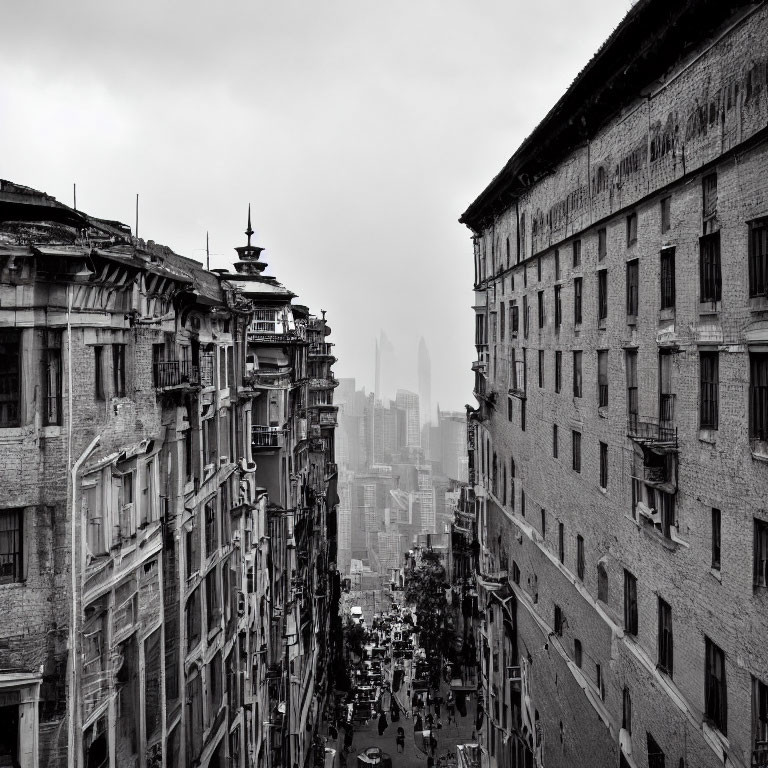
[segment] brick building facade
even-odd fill
[[[470,415],[470,481],[475,483],[480,550],[478,641],[488,725],[483,744],[490,765],[758,766],[768,760],[768,507],[768,132],[768,10],[764,4],[639,1],[540,125],[461,218],[474,233],[477,409]]]
[[[137,240],[125,225],[88,216],[33,190],[3,180],[0,184],[0,451],[0,612],[0,758],[21,766],[269,766],[314,764],[316,726],[327,688],[324,659],[333,647],[328,606],[340,590],[335,572],[334,416],[306,416],[312,390],[333,388],[332,374],[317,382],[305,373],[318,343],[327,354],[326,322],[291,304],[293,294],[279,287],[280,313],[292,323],[280,336],[274,323],[256,337],[260,292],[247,293],[232,275],[215,274],[162,246]],[[274,422],[253,421],[260,401],[268,403]],[[274,315],[275,279],[257,278],[272,296],[267,305]],[[269,460],[262,461],[264,423],[269,423]],[[240,267],[252,257],[249,244],[238,250]],[[314,443],[301,421],[319,422]]]

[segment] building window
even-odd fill
[[[510,332],[513,336],[517,336],[519,329],[519,309],[515,301],[513,301],[509,309],[510,315]]]
[[[506,238],[506,263],[508,268],[510,265],[511,252],[510,245],[510,240],[508,235]]]
[[[554,288],[554,307],[555,325],[555,329],[558,330],[562,323],[562,305],[561,290],[562,286],[556,285]]]
[[[637,316],[639,305],[639,260],[635,259],[627,262],[626,267],[626,313],[628,317],[633,318]]]
[[[660,290],[661,296],[660,307],[662,310],[669,309],[674,309],[676,299],[675,276],[675,248],[666,248],[661,251],[660,258]]]
[[[94,346],[94,395],[96,399],[101,400],[105,399],[104,374],[103,346]]]
[[[726,681],[725,658],[723,650],[705,636],[705,715],[723,734],[727,736],[727,690]]]
[[[632,713],[631,698],[628,688],[624,686],[622,700],[623,700],[622,723],[622,728],[631,734]]]
[[[606,228],[602,228],[598,230],[598,260],[603,261],[607,254],[607,232]]]
[[[637,241],[637,215],[634,211],[626,217],[626,233],[627,245],[628,247],[634,245]]]
[[[208,573],[205,578],[206,596],[207,626],[207,630],[209,633],[218,627],[221,619],[221,609],[218,585],[218,567],[214,567]]]
[[[606,443],[600,442],[599,445],[600,469],[600,487],[605,490],[607,490],[608,484],[608,447]]]
[[[651,734],[648,731],[646,734],[647,740],[648,768],[665,768],[665,755]]]
[[[602,675],[602,669],[599,663],[596,666],[595,684],[602,700],[604,698],[605,693],[604,689]]]
[[[558,424],[553,424],[553,439],[552,450],[554,458],[558,458],[559,448]]]
[[[522,488],[521,491],[521,516],[525,518],[526,510],[526,499],[525,492]]]
[[[62,424],[62,376],[61,335],[60,331],[44,331],[45,337],[45,346],[43,350],[43,387],[44,407],[43,422],[45,426]]]
[[[581,266],[581,240],[576,240],[572,243],[573,263],[573,267],[576,268]]]
[[[608,292],[607,269],[597,271],[598,283],[598,323],[603,323],[607,320],[608,312]]]
[[[15,330],[0,330],[0,428],[17,427],[21,425],[21,356],[20,352],[21,340],[21,331]]]
[[[750,353],[750,429],[749,434],[752,441],[768,442],[768,353]]]
[[[580,473],[581,471],[581,433],[574,430],[572,433],[572,467],[574,471]]]
[[[525,398],[520,400],[521,424],[521,431],[526,431],[526,402]]]
[[[555,351],[555,392],[560,394],[562,383],[562,351]]]
[[[700,251],[700,302],[714,305],[721,300],[721,269],[720,246],[720,230],[704,236],[699,239]]]
[[[583,654],[581,641],[577,639],[574,639],[574,660],[577,666],[581,669],[583,660]]]
[[[715,570],[720,570],[721,566],[721,511],[716,508],[712,508],[711,513],[711,556],[712,554],[711,567]]]
[[[573,397],[582,397],[582,351],[573,351]]]
[[[564,563],[564,525],[561,521],[558,524],[558,555],[560,563]]]
[[[125,344],[112,344],[113,384],[113,397],[126,397],[126,391],[125,356]]]
[[[23,581],[23,519],[24,513],[23,509],[2,509],[0,513],[0,584]]]
[[[700,428],[718,430],[719,377],[719,356],[717,352],[701,352],[699,356],[700,360]]]
[[[542,277],[542,260],[540,255],[537,259],[537,281],[541,283]]]
[[[545,386],[544,371],[544,357],[545,355],[544,350],[538,350],[538,384],[539,388],[543,388]]]
[[[608,576],[607,569],[604,563],[599,562],[597,566],[598,588],[598,600],[607,604],[608,600]]]
[[[717,173],[712,173],[702,178],[702,218],[704,222],[706,233],[711,226],[710,221],[715,218],[717,213],[718,194],[717,185]]]
[[[754,577],[753,581],[755,586],[764,587],[768,586],[768,521],[760,520],[754,517]]]
[[[216,510],[216,505],[214,501],[210,501],[205,504],[205,535],[206,557],[210,557],[218,547],[218,520]]]
[[[187,647],[188,651],[194,648],[199,642],[201,638],[201,609],[200,596],[201,588],[197,587],[192,593],[186,603],[186,623],[188,644]]]
[[[753,764],[760,765],[760,757],[763,765],[768,757],[768,685],[753,676],[752,681],[752,702],[754,755]]]
[[[665,233],[671,228],[671,197],[668,196],[662,199],[660,202],[661,234]]]
[[[510,423],[513,419],[513,408],[512,397],[508,395],[508,399],[507,403],[508,405],[507,412],[508,420]]]
[[[761,297],[768,297],[768,218],[763,218],[749,223],[749,253],[748,257],[749,281],[749,294],[750,298]]]
[[[505,337],[506,314],[505,312],[505,304],[502,300],[500,303],[499,319],[500,323],[500,341],[504,343]],[[503,279],[502,284],[503,286]]]
[[[555,604],[554,607],[554,631],[558,636],[562,636],[564,625],[564,618],[562,610],[559,605]]]
[[[561,280],[561,275],[560,258],[559,249],[555,249],[554,255],[555,271],[555,280]]]
[[[672,620],[671,606],[659,597],[658,600],[658,667],[665,671],[668,675],[672,676],[673,672],[673,643]]]
[[[608,350],[598,350],[597,355],[598,381],[598,404],[600,408],[604,408],[608,406]]]
[[[635,428],[639,411],[638,410],[637,362],[637,350],[626,350],[626,357],[627,395],[627,405],[630,427]]]
[[[627,633],[633,635],[637,635],[638,629],[637,583],[635,576],[625,569],[624,572],[624,628]]]
[[[577,575],[579,579],[583,581],[584,577],[585,568],[584,545],[584,540],[581,535],[577,535]]]
[[[574,278],[574,324],[579,326],[582,322],[582,277]]]
[[[543,329],[545,325],[545,312],[544,295],[544,291],[538,291],[538,328]]]
[[[524,327],[523,329],[524,337],[527,339],[529,331],[529,318],[528,297],[523,295],[523,303],[522,307],[523,313],[523,323]]]
[[[547,537],[546,536],[546,510],[542,507],[540,511],[541,533],[543,538]]]

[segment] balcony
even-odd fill
[[[677,451],[678,445],[677,428],[669,423],[661,420],[647,419],[642,418],[637,414],[630,414],[628,418],[627,435],[636,442],[659,448],[664,448]]]
[[[768,768],[768,741],[755,741],[755,748],[752,752],[751,768]]]
[[[333,353],[332,350],[333,344],[324,342],[314,342],[309,345],[308,354],[311,357],[333,357]]]
[[[291,371],[271,371],[259,370],[247,372],[244,378],[244,385],[251,388],[266,389],[285,389],[289,387],[291,383]]]
[[[337,426],[336,414],[335,411],[321,411],[319,414],[319,423],[321,427],[333,427]]]
[[[282,446],[282,429],[276,426],[258,425],[252,425],[252,448],[277,448]]]
[[[153,362],[153,381],[155,389],[170,389],[184,387],[195,387],[200,385],[200,371],[198,367],[193,365],[187,360],[163,360]]]

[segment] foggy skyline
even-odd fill
[[[255,243],[264,247],[269,270],[316,312],[326,309],[338,355],[337,373],[373,390],[375,341],[383,330],[398,353],[398,370],[387,373],[400,386],[417,389],[417,341],[423,335],[432,359],[432,403],[455,410],[472,398],[472,251],[468,231],[456,221],[570,84],[631,6],[628,2],[550,0],[542,4],[441,2],[372,4],[335,1],[327,3],[230,3],[226,7],[203,4],[11,4],[4,8],[0,136],[5,152],[0,177],[40,189],[72,205],[72,184],[77,183],[78,207],[94,215],[119,219],[133,227],[135,195],[140,193],[139,236],[168,245],[181,254],[204,261],[206,231],[210,231],[211,268],[228,267],[244,239],[247,205],[252,204]]]

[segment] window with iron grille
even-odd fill
[[[671,677],[673,673],[673,639],[671,606],[659,596],[658,601],[658,656],[657,665]]]
[[[558,524],[558,555],[560,563],[564,563],[564,525],[561,521]]]
[[[627,262],[626,267],[626,314],[630,317],[637,317],[639,306],[639,261],[636,259]]]
[[[665,233],[671,228],[671,197],[664,197],[660,202],[661,233]]]
[[[577,574],[578,578],[583,581],[584,577],[585,567],[584,544],[584,540],[581,535],[577,535],[577,559],[576,557]]]
[[[600,442],[599,445],[600,471],[600,487],[607,490],[608,484],[608,447],[606,443]]]
[[[754,575],[753,582],[755,586],[762,587],[768,586],[768,521],[766,521],[754,518]]]
[[[628,415],[631,421],[638,418],[638,397],[637,374],[637,350],[626,350],[626,357],[627,395]]]
[[[720,570],[721,564],[721,511],[716,508],[712,508],[711,513],[711,567],[715,570]]]
[[[626,217],[626,224],[627,246],[631,246],[637,242],[637,215],[634,211]]]
[[[62,424],[62,366],[61,343],[61,331],[44,331],[45,345],[43,352],[43,381],[44,415],[43,421],[45,426]]]
[[[764,442],[768,441],[768,353],[750,353],[750,440]]]
[[[725,662],[725,656],[723,650],[705,636],[705,715],[723,734],[727,736],[727,692]]]
[[[598,284],[598,322],[601,323],[607,319],[608,311],[608,291],[607,270],[604,269],[597,272]]]
[[[579,326],[582,322],[582,277],[574,278],[574,324]]]
[[[719,388],[719,354],[715,352],[700,352],[700,428],[718,430]]]
[[[637,635],[638,629],[637,583],[636,577],[632,573],[625,569],[624,572],[624,629],[628,634]]]
[[[555,393],[561,393],[562,377],[562,351],[559,350],[555,352]]]
[[[112,359],[113,397],[126,397],[126,392],[125,354],[125,344],[112,344]]]
[[[24,513],[23,509],[2,509],[0,513],[0,584],[18,582],[23,580],[23,525]]]
[[[651,734],[647,732],[648,768],[665,768],[665,755]]]
[[[721,268],[720,245],[720,230],[703,236],[699,239],[700,263],[700,302],[714,304],[721,300]]]
[[[558,441],[559,443],[558,430],[558,425],[553,423],[553,444],[552,449],[554,458],[558,458],[559,448]]]
[[[705,232],[707,231],[706,226],[708,221],[717,215],[718,196],[717,179],[717,174],[713,173],[704,177],[702,181],[702,217],[705,224]]]
[[[622,720],[622,728],[631,734],[632,726],[632,710],[630,693],[628,688],[624,686],[622,698],[623,703]]]
[[[573,397],[582,397],[582,357],[583,353],[580,351],[573,351]]]
[[[562,307],[561,290],[562,286],[556,285],[554,288],[554,315],[555,329],[558,330],[562,323]]]
[[[753,759],[753,765],[763,765],[768,757],[768,685],[757,678],[752,677],[752,711],[753,725],[752,729],[754,746],[754,752],[763,759],[763,763]]]
[[[602,228],[598,230],[598,257],[599,261],[603,261],[607,254],[607,232],[606,228]]]
[[[554,254],[555,272],[555,280],[561,280],[561,275],[560,258],[559,249],[556,249]]]
[[[519,309],[515,301],[513,301],[509,309],[510,313],[510,331],[513,335],[517,335],[519,331]]]
[[[555,603],[554,608],[554,630],[556,635],[562,636],[563,628],[563,622],[564,616],[561,607]]]
[[[608,406],[608,350],[600,350],[597,352],[598,376],[598,405],[602,408]]]
[[[574,268],[581,267],[581,240],[575,240],[572,244],[572,254],[573,258],[572,263]]]
[[[574,430],[572,430],[572,469],[577,472],[581,473],[581,433]]]
[[[768,217],[749,222],[749,253],[748,258],[749,280],[749,297],[768,297]]]
[[[675,274],[675,248],[664,248],[660,254],[660,289],[661,297],[660,306],[661,310],[674,308],[676,299]]]
[[[538,295],[538,328],[540,329],[544,328],[545,322],[545,313],[544,292],[539,290]]]
[[[0,428],[18,427],[21,423],[21,356],[20,352],[21,342],[21,331],[13,329],[14,330],[0,330]]]
[[[255,309],[254,316],[251,325],[251,329],[256,332],[264,332],[275,333],[277,324],[277,310],[271,309]]]
[[[544,369],[545,363],[544,350],[538,350],[538,384],[539,388],[543,388],[545,386]]]

